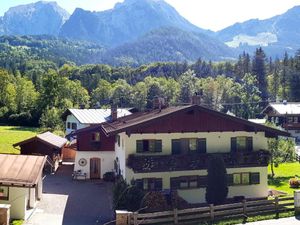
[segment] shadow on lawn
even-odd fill
[[[275,187],[280,187],[284,185],[288,184],[289,180],[289,179],[294,178],[294,176],[291,176],[287,177],[278,177],[270,178],[268,181],[268,185],[277,186]]]
[[[40,129],[36,127],[22,127],[16,126],[18,127],[7,127],[6,130],[17,131],[27,131],[36,132]]]

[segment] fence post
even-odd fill
[[[247,208],[246,199],[243,199],[242,204],[243,202],[243,213],[246,218],[247,216]]]
[[[174,224],[178,224],[178,210],[176,207],[174,210]]]
[[[275,209],[277,219],[279,216],[279,210],[278,212],[279,204],[279,200],[277,195],[275,198]]]
[[[134,225],[138,225],[138,217],[137,219],[138,215],[138,212],[134,212],[133,215]]]
[[[209,205],[210,209],[210,214],[211,220],[214,220],[214,205],[212,204]]]

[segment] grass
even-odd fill
[[[12,146],[13,144],[24,140],[32,137],[36,135],[38,131],[38,128],[22,127],[4,126],[0,126],[0,153],[8,153],[19,154],[19,151]]]
[[[22,225],[24,221],[22,220],[15,220],[11,222],[11,225]]]
[[[289,187],[289,179],[299,175],[300,178],[300,163],[296,162],[294,163],[285,163],[281,164],[276,168],[274,168],[275,176],[273,179],[269,178],[268,183],[270,188],[285,192],[289,194],[289,195],[293,195],[294,190],[298,190],[297,189]],[[268,172],[270,174],[271,174],[271,170],[269,165]]]

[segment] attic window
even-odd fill
[[[95,142],[100,142],[100,133],[99,132],[95,132],[93,133],[92,134],[92,141]]]

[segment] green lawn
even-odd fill
[[[19,142],[34,136],[38,133],[38,128],[21,127],[5,126],[0,126],[0,153],[13,153],[18,154],[19,152],[18,150],[13,148],[12,144]]]
[[[300,177],[300,163],[296,162],[294,163],[287,163],[281,164],[276,168],[274,168],[275,176],[273,179],[269,179],[268,183],[270,188],[275,189],[281,191],[287,192],[289,195],[293,195],[294,190],[298,190],[289,187],[289,179],[294,177],[296,176]],[[270,175],[271,173],[270,166],[269,165],[268,172]]]

